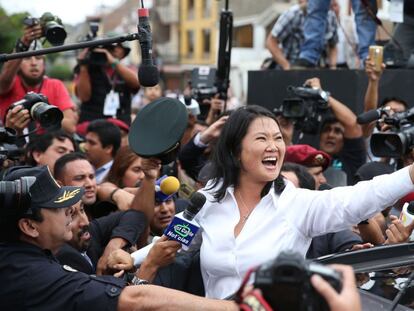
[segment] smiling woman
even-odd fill
[[[341,231],[370,217],[414,189],[413,183],[414,177],[413,169],[408,167],[392,174],[378,177],[371,181],[360,183],[351,187],[340,187],[324,191],[315,191],[297,188],[280,175],[286,149],[279,125],[272,113],[263,107],[250,105],[239,109],[232,113],[223,128],[212,158],[212,178],[204,189],[200,190],[207,198],[206,203],[196,217],[201,229],[200,234],[191,246],[192,250],[200,248],[200,262],[206,296],[213,298],[224,298],[235,293],[248,269],[273,259],[282,251],[292,250],[305,255],[313,237],[326,233]]]

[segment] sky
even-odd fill
[[[27,11],[34,17],[40,17],[45,12],[50,12],[60,17],[65,24],[71,24],[73,25],[85,21],[85,18],[90,15],[94,15],[99,7],[103,5],[105,6],[114,7],[121,3],[124,0],[0,0],[0,5],[5,9],[8,14]],[[137,8],[140,1],[137,0]]]

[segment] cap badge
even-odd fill
[[[74,197],[80,192],[80,188],[72,191],[64,191],[63,195],[62,196],[57,198],[58,199],[53,202],[55,203],[61,203],[73,198]]]
[[[315,162],[322,165],[325,161],[325,160],[322,154],[317,154],[314,158]]]

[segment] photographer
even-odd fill
[[[126,46],[126,43],[122,43],[93,49],[93,50],[86,49],[81,52],[78,57],[78,66],[75,67],[75,93],[81,102],[79,122],[90,121],[105,118],[114,117],[123,121],[130,126],[131,122],[131,103],[132,95],[138,91],[140,86],[136,73],[120,62],[130,53],[130,48]]]
[[[357,123],[355,114],[345,105],[331,96],[329,96],[328,103],[333,113],[334,117],[325,119],[320,135],[319,142],[319,149],[329,154],[332,158],[332,165],[324,172],[329,184],[333,186],[341,186],[354,184],[354,177],[357,170],[361,165],[365,163],[366,153],[365,142],[362,133],[361,126]],[[305,84],[313,88],[322,89],[319,78],[313,78],[305,81]],[[347,178],[342,177],[345,172]]]
[[[59,80],[50,78],[45,75],[45,56],[34,56],[22,59],[12,60],[5,63],[0,74],[0,116],[5,126],[13,128],[20,134],[29,124],[30,120],[29,112],[20,105],[8,110],[10,105],[22,99],[27,93],[31,91],[44,94],[48,99],[51,104],[57,106],[63,113],[62,128],[69,133],[74,133],[76,129],[77,117],[74,104],[71,100],[68,92],[63,83]],[[23,52],[29,50],[34,44],[40,44],[35,40],[43,37],[43,31],[40,24],[36,24],[32,26],[25,26],[23,36],[17,40],[14,52]]]

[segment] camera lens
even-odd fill
[[[1,181],[0,184],[0,206],[1,206],[7,209],[14,209],[15,207],[16,202],[20,201],[19,197],[20,195],[20,181],[18,180],[16,181]]]
[[[46,39],[54,46],[63,44],[65,39],[67,35],[65,29],[60,25],[54,22],[50,22],[46,24],[44,31]]]
[[[32,106],[30,113],[33,120],[39,122],[42,127],[46,129],[57,129],[61,127],[61,122],[63,118],[63,114],[57,107],[47,104],[43,102],[39,102]]]

